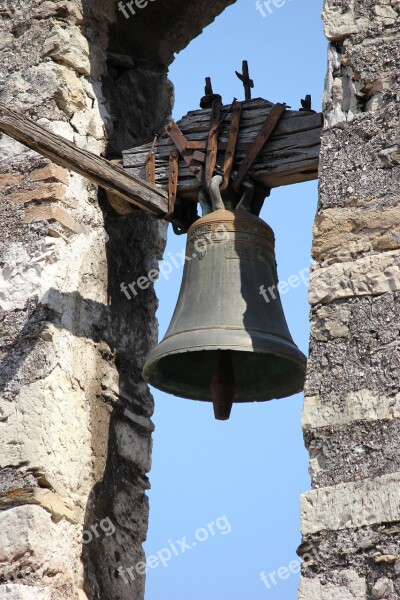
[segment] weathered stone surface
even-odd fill
[[[299,590],[299,600],[337,600],[338,597],[342,600],[365,600],[366,596],[366,584],[365,579],[361,577],[355,571],[348,570],[332,573],[336,581],[334,583],[326,582],[317,577],[312,579],[302,577]]]
[[[64,209],[58,206],[36,206],[38,207],[27,208],[25,212],[24,222],[28,224],[44,221],[49,221],[47,222],[55,221],[60,224],[65,228],[76,234],[84,233],[85,231],[78,221],[77,221]]]
[[[305,441],[310,453],[310,473],[312,477],[313,488],[326,487],[349,481],[355,481],[382,476],[382,475],[400,472],[400,418],[390,421],[368,421],[362,420],[345,425],[312,430],[305,433]]]
[[[88,104],[88,100],[92,100],[94,103],[94,99],[85,92],[85,80],[70,68],[62,65],[58,65],[54,66],[54,70],[59,80],[57,88],[54,97],[58,109],[69,118],[73,116],[75,112],[87,108]]]
[[[1,174],[0,177],[0,187],[12,186],[16,186],[22,182],[22,176],[18,173],[7,173],[5,174]]]
[[[33,473],[26,470],[19,470],[11,467],[7,467],[0,470],[0,498],[6,495],[10,491],[14,491],[27,488],[31,489],[38,485],[37,479]]]
[[[89,58],[89,45],[88,41],[77,28],[72,28],[66,29],[57,24],[51,30],[44,43],[42,51],[44,56],[50,56],[54,60],[65,64],[71,67],[77,72],[86,75],[91,75],[91,64]]]
[[[399,571],[399,560],[400,556],[398,552],[400,537],[400,529],[398,524],[380,524],[358,528],[333,530],[324,530],[304,537],[303,541],[296,553],[303,558],[302,573],[308,577],[314,577],[316,573],[323,573],[327,580],[331,580],[331,574],[337,569],[345,569],[350,568],[367,578],[368,587],[371,588],[376,580],[384,574],[396,581],[396,585],[400,588]]]
[[[399,19],[397,4],[390,6],[390,2],[370,3],[366,4],[363,0],[355,0],[343,2],[334,0],[326,0],[323,13],[326,35],[332,42],[330,46],[328,76],[324,100],[326,111],[326,125],[330,127],[340,123],[349,122],[360,113],[377,109],[389,104],[394,92],[399,89],[397,76],[399,60],[398,30],[397,23]]]
[[[400,393],[400,354],[398,350],[399,339],[400,293],[371,297],[366,296],[333,303],[330,307],[338,311],[338,321],[341,325],[345,314],[349,310],[351,316],[344,318],[348,332],[345,337],[330,338],[323,321],[312,318],[312,330],[319,330],[328,341],[317,341],[313,334],[311,340],[307,379],[305,389],[305,396],[317,398],[312,403],[318,402],[320,406],[314,413],[316,420],[316,426],[324,426],[325,416],[329,422],[336,419],[341,422],[341,413],[346,420],[346,413],[354,409],[346,407],[349,394],[363,390],[369,390],[374,394],[379,391],[379,397],[394,398]],[[369,417],[371,401],[368,394],[358,398],[352,398],[357,406],[365,396],[365,418]],[[389,415],[382,414],[382,418],[390,418],[390,414],[397,415],[389,407]],[[362,406],[355,410],[355,416],[363,410]],[[383,411],[388,402],[383,400]],[[395,401],[390,400],[389,405]]]
[[[379,523],[394,523],[400,520],[400,499],[399,495],[400,473],[381,476],[375,479],[336,485],[331,487],[318,489],[304,494],[301,498],[301,519],[303,535],[308,535],[323,530],[331,530],[362,527]]]
[[[137,10],[133,18],[126,18],[121,10],[118,14],[118,22],[115,30],[111,30],[111,43],[110,50],[117,54],[123,53],[138,61],[148,63],[150,69],[162,65],[168,65],[174,60],[174,52],[178,52],[187,46],[189,42],[200,34],[206,25],[210,24],[228,5],[233,4],[235,0],[212,0],[203,5],[191,2],[184,3],[180,0],[169,0],[168,3],[149,2],[145,10]],[[98,8],[92,7],[93,13],[101,12],[101,4]],[[157,21],[157,30],[155,33],[154,26]]]
[[[316,577],[322,580],[326,584],[331,583],[336,585],[340,584],[335,574],[344,570],[351,570],[366,581],[365,598],[369,600],[374,598],[372,591],[377,583],[380,590],[382,578],[386,585],[386,589],[394,590],[389,596],[390,600],[395,600],[399,597],[400,587],[400,557],[398,553],[400,538],[400,530],[398,525],[384,524],[380,524],[356,529],[349,529],[322,531],[316,534],[306,536],[298,550],[298,554],[303,558],[302,572],[303,576],[312,579]]]
[[[313,251],[313,258],[318,261],[323,261],[325,265],[336,261],[347,262],[361,253],[383,250],[392,250],[400,248],[400,231],[394,227],[394,223],[399,222],[400,216],[400,206],[368,210],[368,208],[355,207],[332,209],[326,209],[317,216],[314,226]]]
[[[146,472],[150,471],[151,467],[151,440],[147,435],[146,437],[141,435],[137,432],[127,423],[120,421],[116,423],[116,435],[119,455],[124,459],[136,465],[141,471]]]
[[[366,584],[359,597],[371,600],[379,593],[394,599],[400,597],[399,569],[397,565],[400,546],[399,529],[383,522],[398,517],[398,449],[400,360],[399,355],[399,304],[398,279],[399,257],[395,255],[400,240],[399,221],[399,176],[398,141],[400,133],[400,112],[398,103],[400,51],[398,23],[399,5],[398,1],[325,0],[323,15],[325,32],[330,42],[324,104],[325,127],[320,154],[320,196],[314,231],[313,256],[316,262],[310,284],[310,301],[313,305],[311,321],[311,343],[303,418],[306,442],[310,450],[310,471],[315,491],[303,498],[303,526],[308,531],[298,552],[305,557],[302,586],[307,586],[306,597],[354,597],[333,574],[349,569]]]
[[[378,295],[400,290],[400,251],[397,250],[364,257],[351,262],[337,263],[325,268],[318,268],[311,271],[310,280],[309,301],[312,306],[321,303],[328,303],[339,299],[367,295]]]
[[[351,0],[343,5],[331,0],[325,0],[322,16],[324,21],[324,31],[327,38],[332,41],[340,40],[359,31],[367,28],[368,24],[368,20],[366,17],[362,18],[355,14],[354,7],[354,0]]]
[[[1,573],[3,577],[10,573],[9,564],[15,561],[19,567],[30,567],[32,572],[31,581],[39,583],[41,576],[52,572],[64,581],[64,585],[69,585],[74,579],[74,573],[76,569],[80,551],[79,544],[75,541],[78,531],[74,525],[65,520],[57,524],[53,522],[50,514],[39,506],[21,506],[0,513],[2,540],[0,551]],[[71,544],[65,548],[65,539],[71,539]]]
[[[129,482],[125,481],[123,486],[118,492],[114,500],[113,509],[115,517],[116,523],[126,530],[134,531],[136,536],[141,540],[145,540],[147,535],[147,528],[149,512],[149,502],[148,498],[143,492],[143,490],[133,485]],[[127,512],[127,506],[132,507]]]
[[[47,588],[36,586],[27,586],[19,584],[8,584],[6,585],[0,585],[0,599],[5,600],[53,600],[54,596],[48,587]]]
[[[90,426],[86,409],[85,394],[75,384],[80,380],[83,384],[87,378],[84,369],[92,366],[96,359],[95,348],[91,349],[89,344],[84,344],[79,354],[83,362],[75,362],[72,353],[78,358],[78,353],[64,332],[58,340],[62,345],[58,355],[50,348],[42,369],[37,362],[36,381],[27,388],[22,387],[14,402],[7,399],[1,402],[0,410],[7,423],[7,436],[3,436],[1,458],[3,465],[13,465],[27,464],[32,469],[42,469],[54,488],[73,496],[78,488],[83,495],[90,489]],[[48,452],[48,447],[52,447],[53,443],[61,445],[64,449],[65,461],[60,465],[56,454]],[[45,398],[40,407],[32,403],[32,397],[41,392]],[[37,444],[35,436],[40,435],[46,430],[46,444]],[[71,423],[81,423],[83,432],[77,428],[71,429]],[[10,391],[18,387],[18,378],[14,385],[8,384]],[[73,377],[69,373],[71,368],[75,370]],[[62,366],[56,365],[60,358]],[[51,371],[45,378],[46,371]]]
[[[61,184],[51,183],[43,183],[32,190],[28,190],[15,192],[11,192],[8,196],[8,199],[16,204],[27,204],[37,200],[37,202],[44,201],[61,201],[64,199],[66,190],[65,186]]]
[[[366,389],[361,389],[347,395],[341,403],[339,408],[337,405],[322,402],[320,397],[316,396],[306,396],[304,402],[302,421],[303,430],[308,430],[327,427],[347,425],[353,422],[358,421],[374,422],[379,420],[400,419],[400,393],[389,397],[372,390]]]
[[[393,582],[389,578],[383,577],[376,582],[372,589],[372,597],[376,599],[382,599],[394,597],[393,595],[395,591]]]
[[[32,489],[24,489],[14,490],[9,495],[5,495],[0,498],[0,510],[6,510],[11,507],[21,506],[30,504],[39,506],[51,514],[55,523],[65,519],[76,525],[79,521],[79,515],[73,510],[72,503],[68,506],[68,500],[62,498],[57,494],[47,489],[39,489],[35,487]]]
[[[42,168],[32,171],[29,175],[29,179],[32,181],[52,181],[61,183],[66,184],[68,183],[68,171],[65,169],[58,166],[53,163],[51,163]]]
[[[320,181],[319,208],[353,207],[368,210],[378,210],[383,207],[399,207],[399,193],[398,182],[400,175],[400,165],[392,158],[396,153],[396,148],[400,134],[400,106],[394,102],[374,112],[363,112],[355,116],[350,127],[340,127],[328,129],[324,132],[320,157]],[[398,220],[393,223],[393,230],[399,233]],[[386,155],[387,150],[391,151]]]
[[[313,327],[311,333],[314,340],[321,341],[326,341],[338,338],[347,338],[349,334],[349,323],[351,319],[351,310],[347,303],[348,302],[338,302],[333,305],[322,305],[315,307],[312,313],[312,321]]]

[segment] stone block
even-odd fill
[[[81,234],[86,230],[65,210],[57,206],[39,206],[37,207],[30,208],[25,211],[24,223],[31,223],[45,221],[56,221],[71,231],[76,234]]]
[[[400,472],[400,419],[373,421],[361,420],[344,425],[307,430],[305,434],[305,441],[310,453],[310,460],[309,471],[312,477],[312,488],[323,488],[347,482],[364,480]]]
[[[313,310],[312,327],[305,392],[306,397],[317,397],[322,406],[328,405],[334,413],[344,411],[346,399],[350,393],[366,390],[391,398],[400,392],[400,355],[397,351],[400,326],[400,293],[396,292],[375,296],[364,296],[341,300],[328,305],[320,305]],[[329,309],[327,317],[322,316],[319,309]],[[342,328],[348,329],[345,335],[337,336],[336,333],[343,333]]]
[[[35,572],[46,561],[49,569],[53,568],[57,572],[70,570],[72,576],[72,570],[79,551],[78,544],[74,543],[78,531],[77,527],[67,521],[63,520],[57,524],[53,522],[49,513],[38,506],[28,506],[15,507],[0,513],[0,524],[2,535],[2,543],[0,549],[0,559],[3,567],[15,560],[20,560],[24,558],[25,566],[34,565]],[[68,539],[70,544],[65,544]]]
[[[65,184],[65,186],[68,182],[68,171],[65,169],[53,163],[51,163],[42,168],[32,171],[29,175],[29,179],[32,181],[50,181]]]
[[[358,254],[371,251],[400,249],[400,205],[395,207],[381,208],[355,207],[326,209],[318,214],[315,221],[313,233],[313,245],[312,250],[313,258],[318,261],[348,261]]]
[[[309,301],[312,306],[321,303],[326,304],[341,299],[365,295],[372,296],[379,295],[400,290],[400,251],[397,250],[365,257],[351,262],[338,263],[325,268],[319,268],[312,270],[310,278]]]
[[[311,329],[311,335],[315,340],[322,341],[326,341],[338,338],[347,338],[349,334],[349,324],[351,317],[351,308],[344,303],[332,305],[317,305],[312,312],[311,319],[312,326]]]
[[[55,596],[53,591],[49,588],[19,584],[5,584],[0,586],[0,600],[54,600]]]
[[[44,56],[49,56],[54,60],[70,66],[79,73],[86,75],[91,75],[91,68],[89,56],[89,47],[88,40],[80,32],[78,28],[72,27],[65,29],[60,25],[56,24],[51,31],[44,44],[42,51]]]
[[[66,187],[61,184],[42,184],[32,190],[24,190],[12,192],[8,197],[14,204],[20,204],[25,205],[35,201],[39,202],[42,201],[60,201],[64,200],[66,193]]]
[[[323,427],[331,427],[350,424],[354,421],[370,421],[400,419],[400,393],[395,396],[389,397],[377,391],[366,389],[361,389],[347,395],[339,407],[328,403],[323,403],[318,396],[306,396],[304,402],[302,421],[303,430],[310,430]]]
[[[335,579],[335,583],[323,581],[321,577],[309,578],[301,577],[298,600],[336,600],[340,597],[340,600],[366,600],[366,583],[365,578],[359,576],[357,571],[347,570],[333,572],[331,577]]]
[[[400,472],[358,482],[351,482],[311,491],[301,496],[301,529],[303,535],[309,535],[325,530],[333,530],[363,527],[376,524],[393,523],[400,521],[400,498],[399,494],[400,482]]]
[[[6,173],[4,174],[0,174],[0,188],[2,188],[8,186],[13,186],[21,184],[22,180],[22,178],[21,174],[17,173]]]
[[[119,455],[124,459],[134,464],[145,473],[149,472],[151,468],[151,456],[152,442],[150,436],[146,436],[139,434],[137,430],[128,423],[123,421],[117,421],[115,424],[115,428],[118,450]]]

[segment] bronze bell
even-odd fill
[[[289,396],[301,391],[304,385],[306,358],[291,339],[277,288],[278,281],[274,249],[274,232],[262,219],[240,208],[233,211],[225,210],[221,200],[212,212],[196,221],[188,231],[185,266],[179,298],[170,324],[163,340],[148,356],[143,371],[144,379],[158,389],[180,397],[213,402],[215,417],[221,421],[229,418],[233,402],[265,401]]]

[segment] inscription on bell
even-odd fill
[[[229,243],[224,246],[224,252],[225,258],[229,259],[246,260],[263,260],[269,262],[273,259],[272,255],[265,248],[261,247],[257,247],[253,245],[244,243],[238,243],[237,241],[234,243]]]

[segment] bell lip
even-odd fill
[[[154,382],[149,372],[154,364],[169,356],[182,354],[190,352],[208,351],[229,350],[243,352],[254,352],[253,344],[244,345],[244,340],[235,344],[231,339],[229,343],[201,344],[184,344],[182,338],[185,334],[181,333],[165,339],[151,351],[147,358],[143,368],[142,374],[145,381],[157,389],[177,397],[201,401],[210,401],[210,399],[195,394],[177,393],[160,381]],[[258,344],[256,348],[258,354],[271,354],[292,362],[303,371],[304,378],[302,383],[287,389],[281,393],[268,394],[268,390],[257,398],[251,395],[247,398],[237,395],[233,403],[257,402],[268,401],[292,396],[303,391],[307,361],[306,357],[293,342],[271,335],[267,337],[264,333],[263,338],[264,344]],[[171,343],[177,337],[181,338],[179,348],[174,349]],[[286,351],[282,351],[282,346],[287,344]],[[202,332],[207,335],[208,330]]]
[[[230,350],[236,351],[254,352],[256,343],[256,350],[262,353],[270,354],[271,352],[284,358],[298,360],[299,363],[306,364],[308,360],[291,338],[287,338],[264,332],[260,330],[240,329],[231,327],[227,328],[204,328],[195,330],[197,340],[196,344],[190,343],[185,343],[185,338],[192,338],[194,330],[186,331],[182,331],[164,338],[149,354],[146,359],[143,372],[149,363],[154,361],[155,358],[160,359],[168,355],[199,351]],[[225,332],[229,335],[229,342],[224,343],[218,342],[213,343],[207,342],[204,338],[209,340],[210,334],[218,330],[218,335],[221,339]],[[238,333],[238,342],[234,342],[231,335]],[[280,352],[279,350],[282,346],[286,347],[287,352]],[[174,347],[179,337],[179,346]]]

